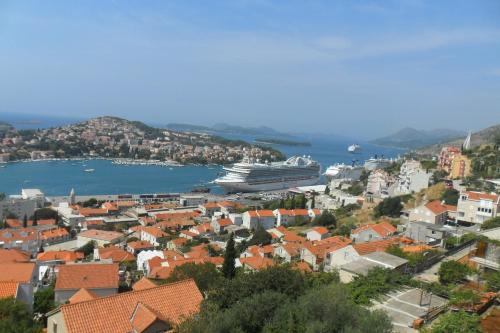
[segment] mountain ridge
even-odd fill
[[[465,137],[466,133],[465,131],[461,131],[448,129],[442,129],[420,130],[410,127],[404,127],[395,133],[369,141],[369,143],[385,146],[389,146],[401,148],[414,149],[425,147],[434,144],[450,141],[461,137]]]

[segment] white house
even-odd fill
[[[276,219],[275,216],[271,210],[257,210],[255,211],[248,211],[242,214],[242,218],[243,222],[243,226],[248,229],[256,229],[258,225],[262,225],[266,230],[274,227]]]
[[[306,235],[306,238],[311,241],[318,241],[326,238],[329,236],[329,232],[327,228],[318,226],[319,227],[315,227],[308,231]]]

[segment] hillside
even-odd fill
[[[0,121],[0,136],[4,135],[7,131],[13,130],[13,128],[10,124],[6,122]]]
[[[402,148],[414,149],[423,147],[438,143],[445,142],[458,138],[465,137],[466,133],[462,131],[451,130],[447,129],[423,130],[418,130],[410,127],[406,127],[395,133],[385,137],[380,138],[370,141],[371,143],[383,146],[388,146]]]
[[[137,121],[132,121],[115,117],[99,117],[90,120],[64,126],[47,129],[26,131],[12,131],[6,135],[12,141],[0,146],[0,153],[6,153],[10,155],[10,160],[50,158],[89,157],[123,158],[168,161],[184,164],[204,164],[208,163],[219,164],[231,163],[241,159],[244,152],[253,157],[271,160],[279,160],[285,158],[280,152],[273,149],[260,147],[241,141],[224,139],[206,134],[185,133],[156,128]],[[14,143],[22,141],[22,145]]]
[[[479,146],[483,144],[488,144],[499,143],[500,139],[500,124],[497,124],[482,130],[472,133],[471,138],[471,148]],[[461,147],[465,139],[466,135],[464,135],[459,138],[432,145],[418,149],[418,152],[424,154],[435,154],[439,152],[443,146],[450,146]]]
[[[290,137],[289,134],[280,132],[271,128],[263,126],[259,127],[247,127],[230,125],[225,123],[217,123],[210,127],[206,126],[195,125],[179,123],[170,123],[166,125],[166,128],[173,130],[180,131],[187,131],[207,133],[222,133],[227,134],[250,135],[255,135],[277,137]]]

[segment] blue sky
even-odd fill
[[[429,128],[479,129],[500,122],[500,0],[443,1],[397,0],[391,1],[276,1],[266,0],[188,1],[40,1],[0,0],[0,112],[89,117],[100,115],[114,115],[157,123],[180,122],[209,125],[219,122],[253,126],[264,125],[287,131],[334,133],[362,138],[376,137],[406,126]]]

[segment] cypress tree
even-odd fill
[[[231,279],[235,276],[235,264],[236,252],[234,239],[234,235],[232,232],[226,245],[226,249],[225,252],[223,265],[222,270],[223,274],[226,278]]]
[[[26,228],[28,224],[28,219],[26,213],[23,218],[23,227]]]
[[[37,219],[37,215],[35,211],[33,218],[32,226],[33,224],[33,226],[37,226],[38,224]]]

